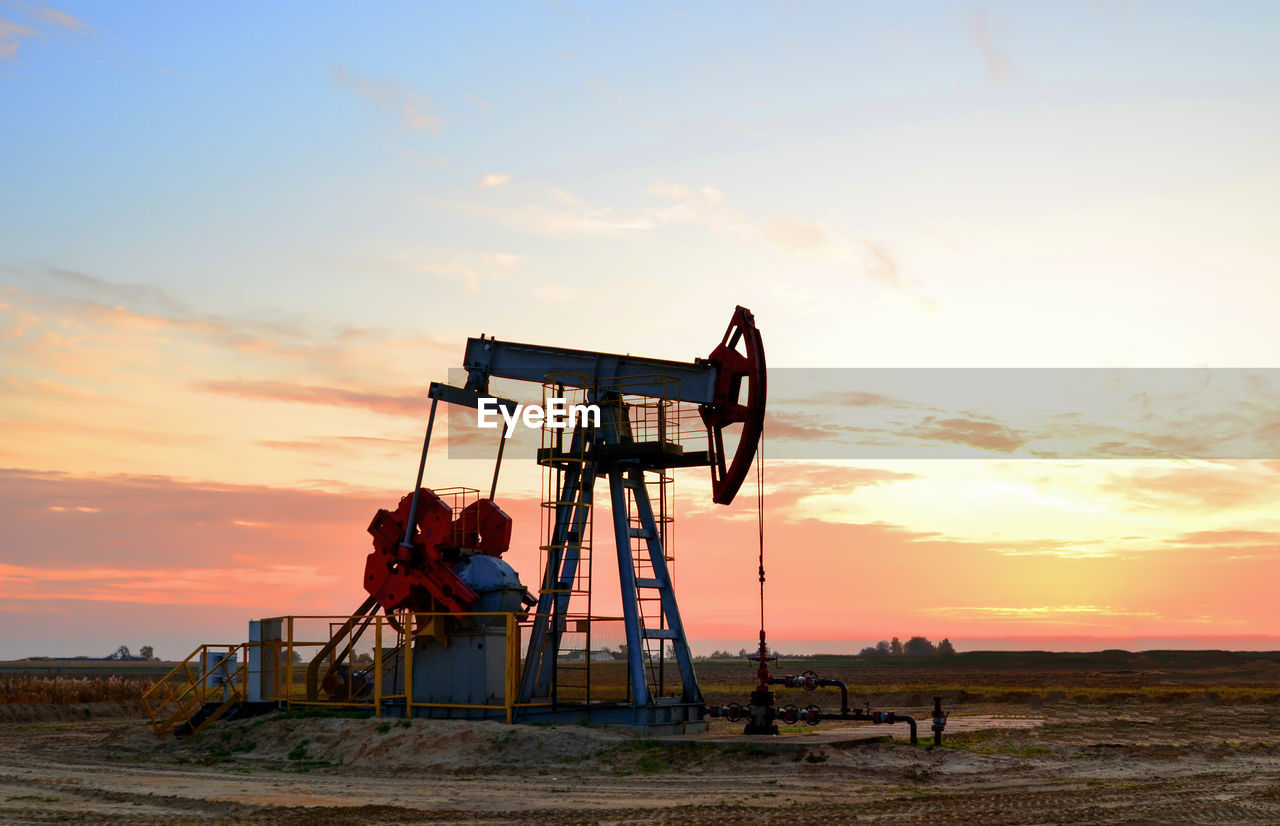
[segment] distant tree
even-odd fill
[[[148,645],[143,645],[139,651],[139,657],[146,661],[150,661],[154,659],[154,654],[152,646]]]
[[[739,651],[737,656],[742,657],[748,657],[748,653],[745,648],[744,648]]]
[[[905,656],[912,657],[928,657],[936,655],[936,648],[933,643],[923,636],[912,636],[903,647],[903,652]]]
[[[937,646],[937,653],[941,656],[951,656],[956,653],[954,648],[948,638],[944,638]]]
[[[861,650],[857,656],[861,658],[871,658],[877,656],[879,652],[877,648],[872,646],[873,647],[866,647]]]
[[[892,646],[888,641],[880,640],[875,647],[877,654],[881,656],[889,656],[892,652]]]
[[[904,652],[902,644],[897,636],[892,638],[890,645],[890,654],[893,656],[902,656]]]
[[[130,649],[125,645],[121,645],[113,654],[109,655],[106,659],[114,661],[127,661],[133,659]]]

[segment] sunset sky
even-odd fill
[[[179,659],[200,642],[241,642],[250,617],[347,613],[359,604],[369,519],[412,487],[427,409],[426,386],[459,366],[468,335],[686,360],[708,355],[738,304],[754,310],[773,372],[802,368],[980,368],[1275,368],[1280,280],[1280,6],[1273,3],[750,3],[130,4],[0,2],[0,656],[106,654],[122,643]],[[1152,459],[1027,452],[1030,425],[1005,408],[913,398],[915,444],[976,450],[827,460],[855,408],[908,409],[867,391],[852,402],[779,397],[765,434],[769,636],[782,651],[853,651],[888,636],[949,637],[958,648],[1279,647],[1280,448],[1280,408],[1267,393],[1217,412],[1147,407],[1123,421],[1130,440],[1216,439],[1225,420],[1253,439],[1247,452],[1186,451]],[[754,489],[727,508],[713,505],[703,470],[678,475],[677,592],[695,653],[750,646],[757,626]],[[499,499],[517,522],[511,562],[529,585],[538,582],[539,473],[529,448],[508,451]],[[426,485],[488,487],[489,461],[445,457],[446,433],[428,465]],[[1080,425],[1030,381],[1012,407],[1038,408],[1038,438],[1077,437]],[[1121,412],[1092,406],[1089,427],[1114,427]]]

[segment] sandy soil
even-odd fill
[[[1201,823],[1280,822],[1280,705],[1115,703],[957,708],[945,748],[915,748],[893,739],[840,748],[822,744],[781,753],[752,746],[640,740],[610,730],[417,720],[407,727],[394,720],[275,717],[217,724],[193,740],[154,739],[144,721],[129,716],[104,720],[108,707],[69,717],[64,712],[0,721],[0,823],[268,823],[272,824],[441,823],[719,823],[748,818],[757,823],[789,823],[818,817],[830,822],[940,823]],[[808,730],[784,736],[804,739]]]

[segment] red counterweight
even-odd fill
[[[492,499],[480,499],[465,507],[453,525],[454,540],[458,547],[467,548],[494,557],[499,557],[509,549],[512,533],[512,519]]]
[[[460,580],[443,557],[444,550],[452,545],[455,525],[450,507],[428,488],[420,489],[411,547],[401,545],[412,505],[413,493],[407,494],[394,512],[379,509],[368,529],[373,538],[374,551],[367,558],[364,584],[366,589],[388,613],[401,609],[428,611],[435,609],[432,599],[451,612],[464,613],[479,596]]]

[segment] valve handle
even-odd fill
[[[812,704],[806,707],[807,716],[806,717],[806,722],[811,726],[817,726],[821,721],[822,714],[821,709],[816,705]]]

